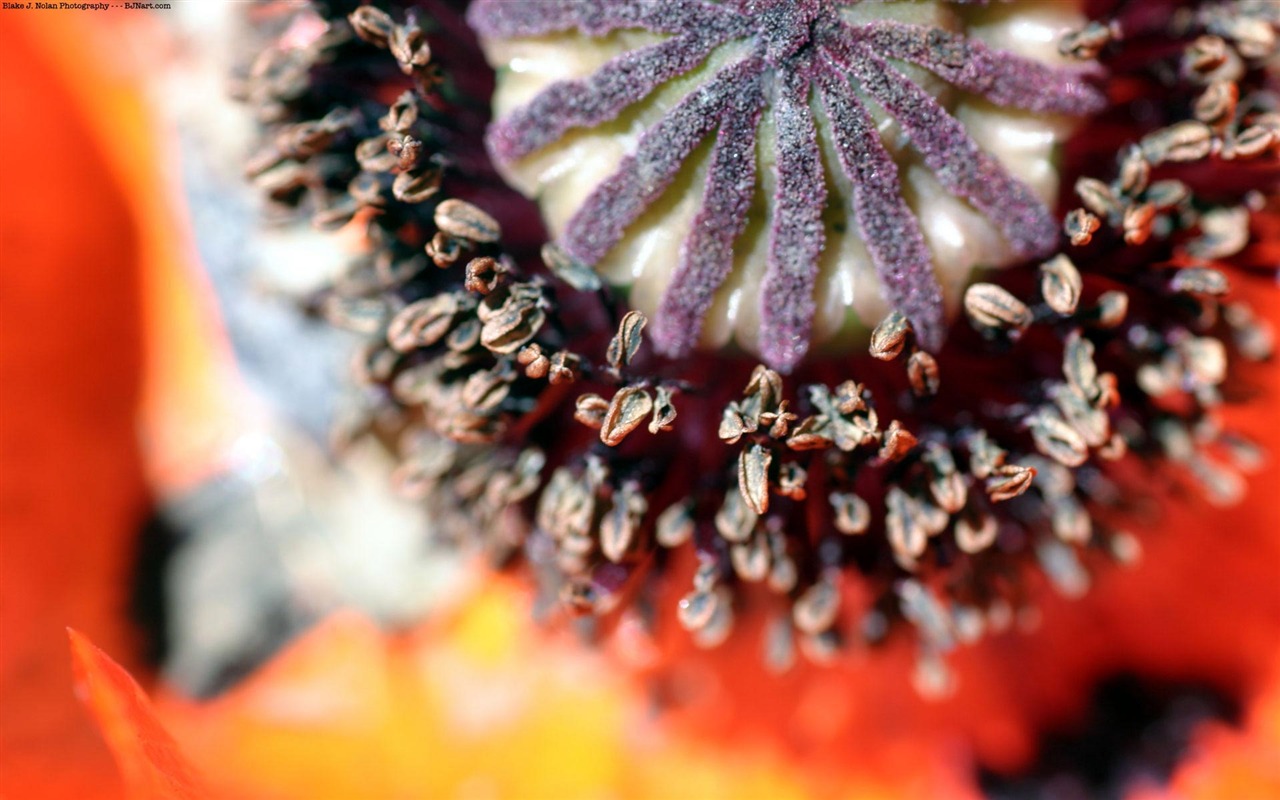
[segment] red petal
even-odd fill
[[[128,672],[78,632],[68,628],[77,691],[92,713],[120,768],[130,797],[193,800],[210,797],[197,774],[158,719],[149,699]]]

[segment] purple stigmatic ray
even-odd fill
[[[832,127],[835,147],[843,171],[853,187],[853,206],[856,219],[888,301],[911,321],[918,339],[926,349],[938,349],[943,335],[942,293],[931,267],[931,255],[916,219],[902,197],[897,166],[887,151],[872,119],[835,63],[825,57],[819,64],[818,85]]]
[[[693,222],[689,238],[683,243],[680,259],[655,317],[652,335],[659,352],[678,354],[692,350],[697,343],[705,316],[714,301],[715,293],[731,271],[734,256],[733,244],[746,226],[748,212],[756,186],[756,164],[755,153],[757,129],[763,107],[761,81],[758,75],[733,96],[732,104],[721,117],[719,134],[713,151],[701,207]],[[750,71],[756,72],[756,65],[749,62]]]
[[[947,31],[906,24],[881,22],[855,27],[842,23],[842,34],[845,41],[862,43],[883,57],[909,61],[925,68],[957,87],[984,97],[997,105],[1038,112],[1080,115],[1096,113],[1105,106],[1105,96],[1087,81],[1100,73],[1096,67],[1051,67],[1010,53],[991,50],[984,44]]]
[[[848,48],[828,48],[829,52],[901,126],[944,188],[966,199],[998,226],[1019,257],[1028,257],[1043,254],[1053,248],[1058,236],[1058,227],[1052,214],[1028,186],[1012,176],[992,157],[979,148],[960,122],[950,115],[931,95],[904,76],[864,45],[856,44]]]
[[[715,72],[641,136],[637,150],[592,192],[572,217],[559,244],[587,265],[597,265],[625,234],[627,228],[669,187],[688,156],[715,129],[718,133],[699,210],[652,325],[658,350],[677,357],[696,346],[704,317],[733,265],[733,244],[742,233],[756,185],[757,128],[763,112],[771,114],[778,139],[767,267],[760,295],[762,358],[776,369],[789,370],[806,355],[816,304],[814,292],[825,235],[821,218],[827,195],[817,131],[808,101],[815,87],[830,126],[841,168],[853,188],[852,207],[888,302],[910,319],[922,346],[934,350],[942,343],[943,317],[941,294],[918,222],[902,198],[897,167],[882,143],[855,86],[896,120],[942,186],[992,219],[1020,256],[1041,256],[1056,244],[1058,226],[1034,192],[979,148],[967,131],[931,96],[884,59],[916,63],[964,91],[980,95],[998,105],[1038,112],[1085,114],[1101,109],[1105,97],[1090,83],[1098,70],[1047,66],[947,31],[889,21],[851,25],[838,16],[843,0],[475,0],[467,16],[473,27],[486,37],[537,36],[572,31],[595,37],[626,29],[643,29],[672,38],[616,57],[587,79],[557,82],[490,128],[489,149],[498,162],[514,163],[573,130],[609,122],[663,84],[702,65],[719,46],[734,39],[749,43],[745,57]]]
[[[722,69],[712,82],[696,90],[675,106],[665,117],[644,133],[634,154],[625,158],[617,170],[591,193],[567,224],[561,243],[567,254],[586,264],[597,264],[622,237],[627,227],[662,194],[688,156],[716,125],[736,93],[759,75],[751,60]]]
[[[475,0],[468,9],[467,20],[478,33],[487,37],[527,37],[576,30],[590,36],[603,36],[620,29],[643,29],[658,33],[675,34],[706,27],[722,29],[741,18],[726,8],[701,0],[616,0],[609,2],[594,0]]]
[[[807,352],[815,306],[813,291],[818,271],[818,260],[825,244],[822,214],[826,200],[826,189],[816,128],[808,102],[810,82],[807,70],[790,70],[781,76],[773,105],[776,129],[776,163],[777,181],[770,232],[767,269],[762,282],[760,297],[761,326],[758,345],[761,357],[779,371],[790,372]]]
[[[571,129],[591,127],[615,119],[624,109],[648,96],[657,86],[698,66],[720,41],[713,33],[706,30],[683,35],[615,58],[588,79],[557,82],[535,97],[533,101],[492,126],[488,138],[489,149],[499,161],[508,162],[525,156],[558,139]]]

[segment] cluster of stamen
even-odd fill
[[[1201,89],[1191,118],[1160,128],[1121,151],[1113,181],[1082,178],[1075,187],[1083,205],[1064,216],[1070,247],[1043,262],[1032,283],[975,283],[963,297],[969,330],[949,350],[933,353],[936,320],[904,304],[873,331],[867,357],[801,365],[791,349],[776,361],[797,368],[786,380],[777,369],[730,360],[708,362],[661,359],[659,352],[681,350],[666,333],[657,346],[646,336],[649,320],[620,306],[573,254],[583,243],[570,238],[540,253],[551,273],[537,272],[538,258],[505,249],[495,216],[459,197],[448,197],[450,169],[441,142],[462,141],[437,89],[446,80],[422,32],[424,24],[367,7],[328,22],[308,47],[270,51],[255,70],[247,93],[274,135],[249,169],[272,199],[309,206],[321,227],[354,221],[371,249],[314,304],[335,323],[369,335],[354,364],[362,405],[347,432],[374,431],[390,442],[402,460],[395,481],[407,493],[426,499],[441,535],[487,550],[498,563],[521,554],[543,590],[580,614],[642,617],[635,609],[657,596],[670,564],[691,551],[697,566],[673,619],[707,647],[733,634],[735,614],[768,616],[764,659],[779,669],[794,663],[796,646],[814,661],[856,642],[871,644],[904,623],[919,633],[922,688],[944,688],[942,654],[1029,617],[1030,599],[1020,580],[1032,562],[1066,594],[1080,594],[1098,555],[1124,562],[1136,557],[1137,539],[1125,530],[1126,494],[1103,466],[1118,459],[1190,476],[1216,500],[1231,500],[1255,454],[1250,444],[1222,431],[1215,417],[1230,355],[1256,360],[1271,357],[1271,334],[1241,300],[1231,300],[1224,264],[1248,246],[1250,217],[1268,201],[1251,191],[1239,206],[1202,200],[1178,177],[1154,178],[1157,169],[1254,160],[1275,176],[1280,117],[1264,93],[1252,91],[1252,69],[1269,52],[1280,21],[1254,9],[1274,36],[1265,50],[1257,29],[1214,7],[1172,24],[1192,26],[1180,71]],[[806,76],[836,118],[847,122],[849,168],[880,146],[877,136],[856,137],[862,112],[845,81],[813,65]],[[675,32],[727,35],[685,2],[644,6]],[[1064,42],[1064,50],[1090,55],[1115,45],[1115,26],[1090,27]],[[862,223],[907,224],[868,178]],[[531,26],[529,4],[477,4],[506,26]],[[582,4],[535,4],[566,9],[564,25],[614,24],[608,16],[583,17]],[[828,44],[846,69],[869,70],[877,57]],[[891,27],[859,32],[856,42],[920,42]],[[955,365],[998,365],[995,376],[953,381]],[[505,148],[548,134],[523,129],[497,133]],[[795,43],[774,38],[760,58],[790,59]],[[390,107],[370,100],[386,83],[406,82]],[[1169,257],[1158,267],[1124,260],[1144,250]],[[781,137],[803,151],[804,115]],[[933,119],[911,129],[944,150]],[[777,223],[777,248],[809,246],[787,242],[792,223]],[[738,76],[751,108],[759,108],[749,72]]]

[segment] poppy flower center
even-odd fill
[[[670,357],[701,348],[742,347],[784,373],[799,365],[815,342],[858,347],[891,309],[906,315],[925,348],[940,346],[948,307],[954,309],[972,270],[1048,254],[1058,239],[1057,226],[1048,206],[1058,190],[1054,150],[1071,127],[1064,116],[1086,114],[1102,105],[1087,68],[1061,64],[1052,37],[1079,22],[1069,4],[1032,4],[1032,18],[939,3],[838,4],[826,2],[637,4],[620,0],[598,4],[505,3],[480,0],[468,13],[499,76],[488,148],[511,185],[538,200],[563,262],[590,269],[626,294],[630,304],[652,318],[655,346]]]
[[[511,215],[515,236],[486,211],[491,164],[471,150],[483,121],[465,101],[475,52],[451,53],[457,19],[442,19],[429,46],[416,7],[396,15],[362,6],[312,50],[269,53],[254,68],[253,94],[273,134],[251,169],[281,202],[311,201],[319,225],[358,222],[373,248],[317,304],[326,316],[371,338],[354,363],[364,429],[398,437],[396,484],[431,508],[443,537],[475,543],[503,562],[521,551],[545,598],[559,597],[574,613],[629,616],[648,629],[644,608],[668,607],[699,647],[725,641],[738,618],[770,617],[765,659],[784,670],[794,646],[823,663],[850,642],[874,644],[904,623],[918,632],[920,686],[945,689],[944,653],[1013,623],[1035,604],[1024,574],[1038,572],[1070,597],[1085,591],[1096,556],[1131,562],[1138,541],[1119,527],[1137,508],[1139,467],[1190,474],[1216,499],[1230,500],[1244,485],[1216,451],[1235,452],[1213,412],[1226,398],[1227,357],[1268,358],[1271,336],[1243,302],[1222,300],[1230,281],[1206,262],[1238,255],[1267,200],[1255,192],[1222,202],[1154,168],[1181,168],[1183,177],[1275,151],[1276,115],[1264,89],[1259,29],[1225,10],[1176,23],[1232,36],[1239,61],[1230,63],[1226,38],[1204,35],[1134,79],[1199,100],[1145,107],[1163,126],[1126,143],[1124,131],[1076,139],[1083,170],[1116,156],[1115,180],[1083,176],[1074,185],[1083,205],[1056,219],[1053,151],[1068,117],[1088,114],[1103,102],[1086,59],[1100,52],[1121,73],[1142,54],[1141,20],[1096,22],[1063,37],[1065,3],[817,3],[800,6],[702,0],[475,0],[467,15],[499,73],[487,148],[510,183],[538,199],[553,239],[541,252],[557,279],[528,270],[524,221]],[[946,307],[972,267],[1038,261],[963,290],[967,321],[938,358]],[[864,356],[805,360],[823,339],[844,348],[877,319]],[[379,118],[334,105],[336,97],[390,97],[410,85]],[[679,359],[697,346],[754,349],[765,365],[713,354]],[[370,60],[385,49],[405,79],[390,90]]]

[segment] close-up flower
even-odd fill
[[[0,790],[15,797],[353,798],[416,797],[1266,798],[1280,794],[1280,511],[1274,339],[1280,301],[1280,5],[1270,0],[298,0],[137,10],[8,8],[0,18],[4,47],[3,506]]]

